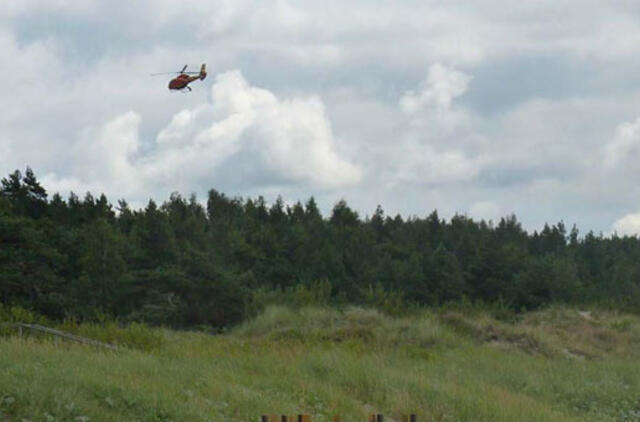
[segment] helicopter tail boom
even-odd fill
[[[203,63],[200,70],[199,77],[202,81],[203,80],[205,79],[207,75],[206,68],[206,64]]]

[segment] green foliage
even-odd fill
[[[24,175],[18,170],[3,179],[0,189],[0,304],[19,306],[58,321],[68,318],[91,322],[106,318],[175,327],[208,327],[212,331],[223,331],[275,303],[295,307],[357,304],[373,307],[387,314],[401,315],[423,307],[479,304],[507,321],[519,312],[565,303],[593,303],[640,313],[640,240],[636,237],[605,237],[588,233],[581,239],[575,227],[568,233],[562,221],[529,235],[513,215],[502,218],[496,225],[457,214],[447,222],[434,211],[425,217],[386,216],[380,205],[371,216],[363,219],[342,199],[334,206],[328,219],[323,218],[313,198],[289,206],[281,197],[269,205],[262,196],[256,199],[231,198],[212,188],[204,205],[193,195],[187,199],[175,192],[160,206],[151,200],[144,209],[132,210],[124,199],[118,201],[117,214],[104,194],[97,197],[88,192],[82,198],[72,192],[66,201],[57,193],[50,198],[29,167]]]
[[[166,341],[164,333],[161,329],[149,327],[146,324],[134,322],[126,325],[122,325],[114,321],[105,321],[101,323],[83,323],[79,324],[72,320],[66,320],[61,324],[57,325],[58,328],[64,331],[110,344],[120,347],[125,347],[145,351],[159,350],[165,345]]]
[[[47,194],[44,188],[40,185],[31,169],[28,166],[24,176],[17,170],[6,178],[1,179],[0,197],[6,198],[9,202],[14,212],[19,215],[24,215],[33,218],[40,218],[45,215],[45,211],[47,206]]]
[[[50,325],[52,323],[43,316],[18,306],[7,306],[0,303],[0,322],[20,322],[30,324]]]
[[[252,292],[250,300],[246,303],[246,314],[250,316],[256,316],[270,306],[276,305],[285,306],[295,309],[309,306],[322,307],[329,305],[332,297],[331,293],[332,287],[330,282],[326,279],[322,279],[308,284],[309,285],[301,284],[284,288],[269,289],[261,288],[257,289]]]
[[[405,299],[403,294],[401,291],[387,290],[379,283],[374,286],[368,286],[363,295],[363,304],[373,308],[378,309],[390,315],[400,315],[405,314],[414,309]]]
[[[335,413],[348,421],[365,421],[369,413],[384,413],[389,419],[400,420],[399,414],[417,413],[419,420],[462,421],[578,421],[597,422],[638,420],[640,379],[639,355],[640,320],[637,316],[596,309],[582,310],[560,306],[521,315],[518,320],[507,323],[495,319],[475,305],[467,303],[470,312],[450,309],[444,313],[425,311],[399,318],[364,308],[268,307],[262,314],[223,335],[155,329],[136,325],[132,330],[138,339],[140,329],[163,340],[152,347],[124,347],[115,352],[69,343],[59,343],[33,338],[0,338],[0,420],[67,421],[251,421],[263,414],[311,413],[314,421],[331,421]],[[66,322],[68,330],[103,339],[116,339],[131,328],[107,323],[89,325]]]

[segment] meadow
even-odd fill
[[[137,324],[121,325],[109,321],[98,324],[59,323],[56,328],[120,346],[116,351],[56,341],[37,335],[20,335],[5,327],[0,338],[0,422],[53,421],[258,421],[261,414],[311,413],[314,421],[328,421],[337,413],[346,421],[366,421],[368,413],[383,413],[391,420],[407,413],[417,413],[419,421],[640,421],[640,317],[608,310],[557,307],[498,319],[489,311],[467,307],[417,311],[407,316],[389,316],[374,310],[354,307],[334,308],[270,306],[258,316],[222,334],[176,331]],[[4,320],[29,319],[38,322],[35,316],[15,310],[4,312]]]

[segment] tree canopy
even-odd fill
[[[65,200],[57,193],[50,198],[29,167],[24,174],[17,170],[1,181],[0,194],[0,302],[32,309],[53,318],[71,317],[90,320],[104,314],[122,319],[177,326],[207,325],[221,327],[241,321],[256,292],[319,287],[322,298],[341,303],[360,303],[381,292],[418,306],[430,306],[463,300],[498,302],[516,311],[533,309],[553,303],[601,302],[640,311],[640,241],[637,237],[601,236],[590,232],[581,238],[575,226],[568,233],[563,221],[528,234],[513,214],[497,222],[475,221],[461,214],[445,222],[434,209],[423,218],[386,217],[380,205],[370,217],[363,218],[343,200],[338,202],[327,219],[322,216],[313,197],[290,206],[280,199],[269,205],[263,198],[231,198],[211,188],[204,206],[193,194],[188,199],[175,192],[161,206],[150,200],[144,209],[132,210],[122,198],[115,209],[105,196],[86,193],[83,199],[73,193]]]

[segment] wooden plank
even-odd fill
[[[289,415],[280,415],[280,416],[272,414],[273,415],[262,415],[260,420],[263,422],[311,422],[311,415],[307,414]],[[383,414],[369,414],[368,419],[369,422],[384,422],[384,418]],[[402,422],[417,422],[417,418],[416,414],[412,414],[408,415],[405,414],[400,417]],[[341,422],[341,419],[339,415],[335,415],[332,420],[334,422]]]
[[[20,334],[21,336],[24,328],[34,331],[45,333],[54,336],[56,339],[56,343],[59,338],[61,338],[89,345],[106,348],[112,350],[117,350],[116,346],[100,342],[95,340],[64,332],[54,329],[36,324],[14,323],[4,323],[0,325],[18,328]]]

